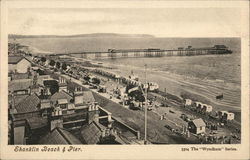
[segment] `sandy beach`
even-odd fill
[[[158,83],[160,87],[160,90],[164,91],[164,87],[168,93],[181,97],[180,96],[184,93],[189,94],[194,96],[197,95],[206,101],[206,103],[213,105],[216,110],[228,110],[236,112],[240,111],[240,86],[238,86],[233,83],[229,83],[218,81],[206,80],[202,80],[198,78],[194,77],[188,77],[181,75],[168,72],[160,71],[153,69],[147,69],[147,80]],[[129,66],[120,64],[120,65],[108,63],[103,62],[102,66],[108,67],[104,69],[113,72],[123,76],[129,76],[132,72],[140,77],[139,81],[145,82],[145,70],[143,67]],[[218,100],[214,97],[220,93],[224,93],[224,100]],[[112,69],[106,69],[111,67]]]

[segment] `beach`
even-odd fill
[[[197,76],[193,76],[200,70],[193,70],[193,74],[189,76],[190,68],[183,68],[188,72],[184,74],[176,73],[170,71],[164,71],[164,65],[158,64],[156,58],[129,58],[125,59],[114,59],[98,60],[98,62],[102,62],[102,66],[108,67],[104,69],[125,76],[130,76],[132,71],[134,75],[138,75],[140,81],[145,82],[145,69],[143,65],[147,63],[147,82],[155,82],[159,84],[160,90],[164,91],[165,89],[169,93],[180,97],[184,94],[186,95],[190,95],[199,99],[204,103],[208,103],[212,105],[217,110],[228,110],[236,112],[240,111],[241,102],[240,101],[240,77],[237,77],[238,72],[233,71],[238,69],[240,74],[240,68],[236,62],[234,64],[231,69],[225,70],[223,74],[218,73],[220,79],[213,79],[208,76],[204,78]],[[212,67],[206,67],[203,74],[209,75],[212,71],[208,69]],[[216,96],[223,93],[224,97],[222,100],[217,100]],[[175,61],[169,64],[174,63],[178,65],[176,62],[178,58],[182,60],[184,57],[174,57]],[[173,58],[171,57],[163,57],[159,60],[163,61],[168,58]],[[235,54],[234,57],[228,57],[224,56],[223,59],[235,58]],[[188,57],[190,59],[194,59],[198,56]],[[211,55],[206,57],[202,57],[205,59],[211,58]],[[215,66],[220,67],[225,64],[221,64],[221,66]],[[223,66],[227,68],[227,65]],[[222,76],[226,74],[227,76]],[[222,79],[224,77],[227,79]],[[211,66],[214,68],[214,65]],[[217,62],[218,64],[221,62]]]

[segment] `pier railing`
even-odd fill
[[[188,56],[201,55],[220,54],[231,54],[232,52],[233,51],[226,49],[228,48],[216,48],[212,47],[210,48],[192,48],[182,49],[184,48],[179,49],[175,49],[165,50],[157,49],[153,50],[147,49],[127,50],[110,50],[107,52],[88,52],[74,53],[70,53],[70,55],[74,57],[90,59],[107,58],[113,58],[132,57],[154,57],[173,56]]]

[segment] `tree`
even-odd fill
[[[55,67],[55,61],[53,60],[51,60],[49,64],[49,65],[53,67],[54,65]]]
[[[134,97],[136,101],[137,100],[141,102],[144,102],[145,100],[145,98],[142,91],[140,89],[133,91],[129,93],[128,93],[128,89],[129,90],[137,86],[134,85],[127,85],[126,87],[126,91],[128,94],[128,96]]]
[[[62,69],[65,70],[67,69],[67,67],[66,63],[63,63],[62,65]]]
[[[95,84],[99,85],[101,83],[100,79],[99,79],[95,77],[93,78],[92,79],[93,84]]]
[[[59,69],[60,69],[61,65],[60,62],[56,62],[56,68]]]
[[[46,58],[44,57],[42,57],[41,60],[43,63],[46,62]]]
[[[44,86],[48,87],[51,94],[52,95],[57,92],[59,91],[59,86],[57,81],[55,80],[45,80],[43,81],[44,85]]]
[[[86,74],[83,78],[85,79],[83,80],[89,81],[90,79],[91,78],[87,75]]]

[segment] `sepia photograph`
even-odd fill
[[[242,75],[243,56],[242,21],[242,9],[238,7],[182,7],[122,7],[108,6],[74,8],[70,6],[58,7],[15,7],[7,8],[6,25],[8,29],[6,34],[8,46],[6,55],[8,67],[6,65],[8,91],[3,92],[8,99],[6,107],[2,106],[1,111],[6,112],[7,117],[7,146],[15,146],[15,152],[24,152],[28,150],[24,146],[64,145],[73,146],[101,145],[106,146],[132,145],[163,146],[180,145],[211,146],[207,148],[198,148],[204,151],[236,151],[235,145],[242,145],[243,122],[242,117],[244,113],[242,103],[247,100],[242,97],[243,82]],[[244,105],[244,109],[249,111],[249,106]],[[221,149],[220,145],[228,146]],[[247,124],[249,128],[249,122],[246,118]],[[180,150],[185,152],[185,147]]]

